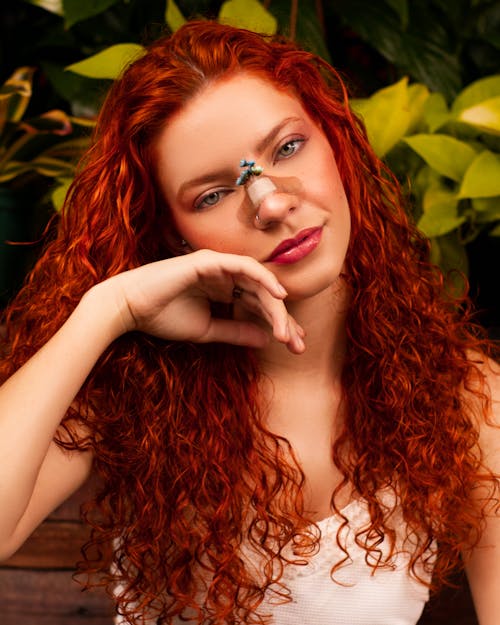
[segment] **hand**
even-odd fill
[[[184,340],[198,342],[222,342],[253,347],[262,347],[269,342],[269,328],[276,339],[285,344],[292,353],[302,353],[305,348],[303,341],[304,331],[288,313],[283,301],[287,294],[272,272],[251,257],[201,250],[189,254],[152,263],[117,275],[107,281],[108,288],[112,288],[119,307],[123,332],[138,330],[169,340]],[[234,301],[233,290],[236,286],[242,292],[237,304],[266,322],[262,324],[244,320],[213,318],[211,302],[229,303]]]

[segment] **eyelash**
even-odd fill
[[[217,205],[222,198],[226,195],[231,192],[231,190],[225,189],[221,189],[217,190],[214,190],[202,195],[200,199],[196,201],[194,206],[196,210],[202,210],[203,208],[210,207]],[[206,200],[212,196],[216,196],[215,195],[219,196],[216,202],[212,204],[205,204]]]
[[[280,154],[283,149],[288,146],[295,144],[295,148],[291,154],[285,155],[281,155],[281,159],[288,159],[294,155],[302,148],[302,144],[305,142],[305,138],[297,138],[299,137],[288,140],[279,147],[274,158],[274,161],[280,160]]]
[[[202,210],[207,207],[216,206],[227,194],[233,191],[229,189],[220,189],[218,190],[214,190],[202,195],[200,199],[196,201],[194,206],[196,211]],[[305,139],[297,137],[286,141],[277,150],[274,157],[274,162],[281,160],[290,158],[294,155],[301,149]],[[287,155],[280,154],[285,147],[292,145],[293,144],[295,146],[293,152]],[[212,204],[205,204],[207,199],[216,195],[218,196],[217,201]]]

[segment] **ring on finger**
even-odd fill
[[[232,298],[235,300],[241,299],[243,293],[243,289],[235,285],[232,291]]]

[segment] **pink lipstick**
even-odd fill
[[[322,233],[322,227],[306,228],[299,232],[296,237],[290,239],[286,239],[277,246],[266,260],[265,262],[271,262],[279,264],[289,264],[297,262],[308,255],[316,248],[320,241]]]

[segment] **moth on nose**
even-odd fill
[[[245,159],[240,159],[240,167],[247,167],[240,175],[236,181],[236,185],[245,186],[250,200],[256,211],[255,219],[257,223],[261,222],[259,214],[259,207],[263,200],[270,194],[278,190],[273,181],[267,177],[262,175],[263,171],[263,167],[255,164],[255,161],[249,161]]]

